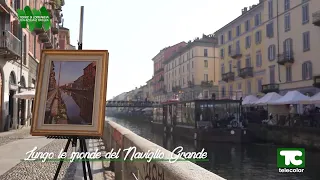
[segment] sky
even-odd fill
[[[77,79],[81,76],[83,75],[83,69],[93,62],[54,62],[55,67],[54,72],[55,70],[55,77],[58,84],[60,63],[63,63],[61,64],[60,79],[60,83],[59,81],[60,86],[65,84],[74,82]]]
[[[152,78],[153,72],[153,63],[152,58],[164,48],[183,41],[187,42],[205,34],[211,34],[225,25],[240,15],[241,15],[241,9],[258,3],[260,0],[248,0],[244,1],[234,0],[225,0],[221,1],[211,0],[138,0],[134,1],[130,0],[66,0],[63,9],[64,27],[70,28],[71,44],[76,45],[79,38],[80,6],[84,6],[84,20],[83,43],[83,49],[92,49],[109,50],[109,56],[108,82],[107,91],[107,100],[115,96],[146,84],[147,81]]]

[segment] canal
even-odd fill
[[[278,171],[276,159],[277,146],[270,144],[256,144],[240,145],[225,143],[196,143],[192,141],[187,141],[164,136],[160,134],[155,134],[151,132],[151,126],[147,123],[107,117],[107,119],[115,122],[129,129],[135,133],[171,151],[176,147],[180,145],[184,147],[184,151],[201,151],[202,147],[208,152],[209,162],[201,162],[196,164],[216,174],[229,180],[258,180],[262,179],[265,180],[269,179],[286,180],[320,180],[320,173],[318,164],[320,161],[320,152],[306,151],[306,165],[303,173],[279,173]]]
[[[62,91],[61,92],[61,97],[66,106],[67,113],[68,117],[68,124],[85,124],[83,119],[80,115],[80,108],[76,102],[75,101],[73,97],[72,97],[70,92]]]

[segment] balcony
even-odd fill
[[[158,82],[160,82],[164,81],[164,77],[162,76],[161,76]]]
[[[160,68],[153,73],[156,74],[164,70],[164,68]]]
[[[192,81],[188,81],[188,86],[189,88],[193,88],[194,86],[194,82]]]
[[[212,80],[210,81],[201,81],[201,86],[204,87],[212,87],[213,85],[213,81]]]
[[[320,26],[320,10],[312,14],[313,21],[311,22],[316,26]]]
[[[262,87],[261,92],[265,94],[272,92],[276,92],[277,94],[279,91],[279,84],[274,84],[275,83],[271,84],[266,84],[262,85]]]
[[[289,52],[284,52],[283,54],[279,54],[278,57],[278,64],[283,65],[290,64],[294,63],[294,59],[293,52],[291,51]]]
[[[45,49],[53,49],[53,43],[50,41],[46,42],[44,44]]]
[[[174,86],[176,87],[172,87],[172,92],[179,92],[181,90],[181,86]]]
[[[59,28],[57,27],[59,27],[57,23],[54,23],[52,27],[51,26],[51,31],[54,35],[58,34]]]
[[[21,58],[21,41],[16,37],[9,31],[1,31],[3,32],[0,36],[0,56],[4,58],[5,59],[10,60],[17,59]]]
[[[222,74],[222,81],[223,81],[227,82],[234,81],[235,75],[235,73],[233,72],[230,72]]]
[[[242,54],[239,48],[235,48],[237,49],[232,50],[230,56],[234,59],[238,59],[242,57]]]
[[[320,76],[315,76],[313,77],[314,81],[313,86],[319,88],[320,88]]]
[[[239,74],[238,76],[244,79],[249,77],[253,77],[253,67],[247,67],[240,69]]]
[[[45,32],[42,33],[38,35],[40,36],[38,36],[40,41],[43,43],[49,42],[50,40],[49,33]]]

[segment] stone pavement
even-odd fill
[[[47,139],[44,137],[34,137],[29,135],[30,128],[25,128],[19,130],[1,133],[0,134],[0,180],[45,180],[49,180],[53,179],[55,172],[57,168],[58,162],[50,162],[28,161],[22,161],[22,159],[26,158],[26,152],[31,151],[36,145],[38,149],[36,152],[53,152],[56,158],[59,153],[64,147],[67,141],[68,140],[59,140]],[[79,177],[79,172],[82,173],[82,168],[81,163],[73,162],[64,162],[61,169],[58,179],[65,180],[82,179],[81,174]],[[95,161],[91,165],[95,180],[114,180],[114,175],[111,171],[106,173],[104,166],[101,166],[101,161]],[[104,144],[101,142],[98,143],[88,144],[88,148],[92,150],[93,145]],[[73,149],[70,144],[68,151],[68,157],[69,157],[74,148]],[[96,140],[89,140],[89,142],[93,142]],[[110,176],[102,176],[106,174]],[[80,164],[80,167],[77,165]]]
[[[115,178],[114,172],[108,170],[109,166],[109,162],[103,161],[91,161],[90,164],[91,170],[93,177],[94,180],[114,180]],[[102,140],[94,139],[89,139],[91,140],[86,140],[87,146],[89,152],[94,152],[97,148],[98,150],[98,151],[102,153],[103,157],[106,152],[105,153],[105,149],[104,144]],[[83,178],[82,162],[77,162],[77,168],[74,180],[82,180]],[[87,174],[87,176],[89,180],[89,176]]]

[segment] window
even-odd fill
[[[270,38],[274,37],[274,33],[273,22],[270,22],[270,23],[266,25],[266,36]]]
[[[255,34],[255,40],[256,44],[260,44],[262,39],[261,32],[262,31],[257,31]]]
[[[208,65],[208,60],[204,60],[204,67],[206,67],[207,69]]]
[[[245,62],[246,60],[246,67],[251,67],[251,57],[249,56],[247,56]]]
[[[189,70],[190,69],[189,62],[187,65],[187,70]]]
[[[247,33],[250,29],[250,20],[247,20],[245,23],[245,30]]]
[[[284,0],[284,11],[288,11],[290,8],[290,0]]]
[[[271,66],[270,68],[269,66],[269,73],[270,83],[273,84],[275,83],[275,66]]]
[[[255,15],[255,26],[259,26],[261,23],[261,13],[259,13]]]
[[[302,64],[302,80],[307,80],[312,79],[312,63],[310,62],[306,62]]]
[[[229,85],[229,93],[231,99],[233,95],[233,85],[231,85],[233,84]]]
[[[241,32],[241,25],[238,25],[236,29],[236,36],[240,36]]]
[[[283,44],[284,53],[287,55],[292,55],[292,51],[293,47],[292,39],[288,38],[290,39],[286,39]]]
[[[228,40],[231,41],[232,39],[232,31],[230,29],[228,32]]]
[[[309,22],[309,8],[308,4],[306,4],[302,6],[302,23],[304,24]]]
[[[22,41],[23,49],[22,47],[23,53],[22,51],[23,57],[23,64],[26,65],[27,65],[27,37],[24,33],[23,36],[23,43]]]
[[[240,43],[239,39],[236,43],[236,53],[239,54],[240,54]]]
[[[204,81],[208,81],[208,74],[204,74]]]
[[[220,49],[220,56],[222,60],[224,57],[224,49]]]
[[[250,48],[251,46],[251,38],[252,37],[248,36],[246,38],[246,49]]]
[[[230,61],[229,64],[229,72],[232,72],[232,61]]]
[[[269,0],[268,3],[268,14],[269,20],[273,18],[273,0]]]
[[[182,66],[182,72],[184,72],[184,66]]]
[[[192,48],[191,55],[192,59],[194,57],[193,50]]]
[[[258,79],[257,82],[257,84],[258,88],[257,86],[258,92],[261,92],[262,88],[262,79]]]
[[[261,67],[262,65],[262,56],[260,51],[259,51],[257,52],[256,53],[256,67]]]
[[[310,49],[310,32],[308,31],[309,32],[304,32],[303,35],[303,51],[309,51]]]
[[[221,89],[222,97],[225,97],[226,93],[225,91],[225,87],[223,86]]]
[[[208,57],[208,50],[206,49],[204,49],[204,57]]]
[[[284,26],[285,32],[290,31],[291,26],[290,23],[290,14],[288,14],[290,13],[286,14],[284,18],[285,18],[285,22],[284,20],[285,24],[284,23],[285,28]]]
[[[276,52],[275,47],[275,45],[270,45],[268,48],[268,57],[269,61],[271,61],[275,59]]]
[[[229,45],[228,48],[228,53],[230,56],[232,49],[232,45]]]
[[[38,36],[34,35],[34,41],[33,46],[34,44],[33,51],[34,49],[33,55],[36,60],[38,57],[36,57],[36,53],[37,51],[36,52],[37,47],[36,49],[37,45],[37,41],[36,37]]]
[[[194,66],[194,62],[192,60],[191,64],[192,62],[191,66],[192,64],[192,69]]]
[[[220,38],[220,45],[223,45],[224,43],[224,35],[221,35]]]
[[[224,64],[222,64],[221,67],[221,74],[224,74],[225,72]]]
[[[251,94],[251,82],[249,81],[247,81],[247,94]]]
[[[287,66],[286,69],[286,82],[291,82],[292,80],[292,67],[291,66]]]
[[[241,60],[238,60],[237,63],[237,70],[238,74],[240,74],[241,64]]]
[[[242,84],[240,83],[238,83],[238,90],[241,90],[242,88]]]

